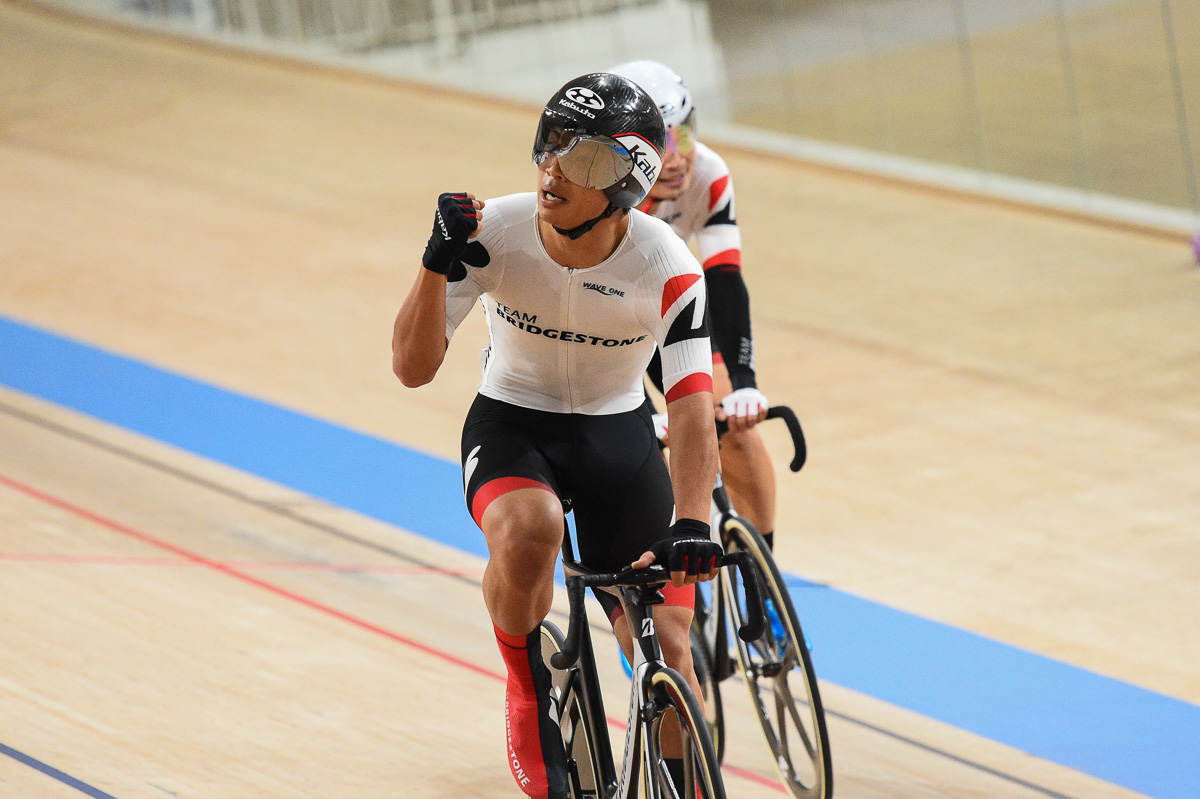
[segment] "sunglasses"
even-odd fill
[[[668,129],[667,144],[668,150],[685,157],[691,153],[695,145],[694,124],[690,115],[686,121]]]

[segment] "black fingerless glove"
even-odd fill
[[[475,231],[479,223],[477,211],[471,198],[465,193],[444,193],[439,196],[433,231],[421,260],[425,268],[442,275],[448,275],[454,262],[459,259],[467,245],[471,234]]]
[[[723,553],[723,547],[709,539],[709,525],[698,520],[683,518],[677,520],[671,527],[670,536],[654,544],[649,551],[655,555],[655,562],[666,567],[670,572],[681,571],[689,575],[707,574],[713,570]]]

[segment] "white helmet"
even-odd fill
[[[686,121],[694,109],[691,93],[682,79],[674,70],[659,62],[648,60],[641,60],[623,63],[607,70],[631,80],[647,92],[658,106],[667,128],[674,127]]]

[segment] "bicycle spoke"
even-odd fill
[[[682,799],[675,786],[668,772],[665,761],[661,758],[656,761],[655,776],[655,785],[662,799]]]
[[[806,756],[811,759],[817,754],[816,746],[809,735],[804,722],[797,710],[797,702],[792,696],[784,681],[778,681],[772,690],[775,696],[776,716],[779,722],[781,745],[783,751],[790,754],[786,722],[790,720],[794,728],[798,733],[804,746]]]

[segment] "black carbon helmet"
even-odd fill
[[[659,175],[666,144],[666,128],[656,103],[645,91],[628,78],[610,73],[593,73],[578,77],[564,84],[546,105],[540,120],[533,151],[535,165],[542,162],[558,137],[557,131],[573,131],[576,136],[604,136],[615,141],[625,149],[618,169],[599,185],[615,208],[633,208],[643,200]]]

